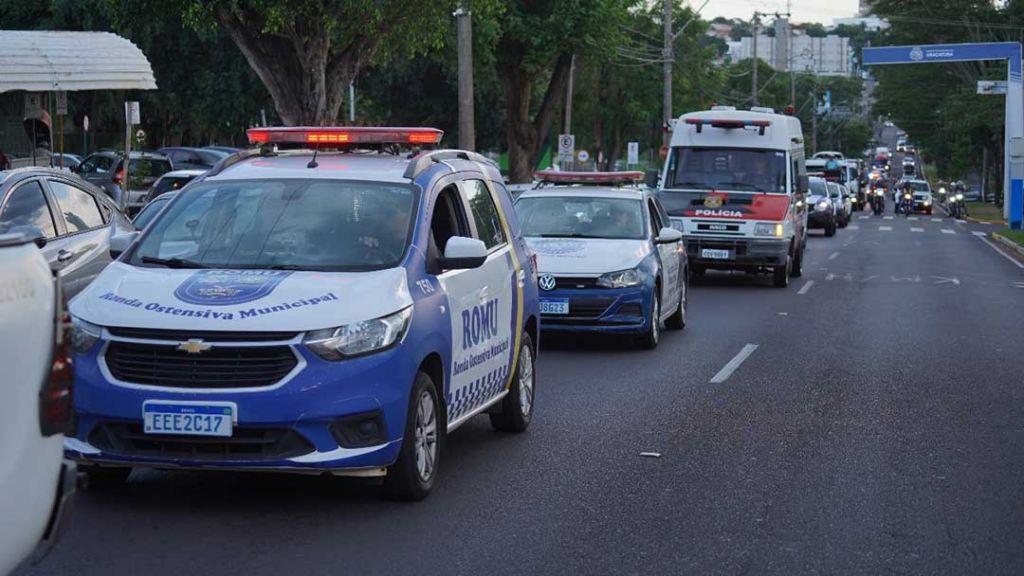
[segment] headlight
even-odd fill
[[[924,203],[925,206],[930,206],[932,202],[930,201],[932,200],[925,200]]]
[[[643,275],[637,268],[607,273],[599,277],[596,285],[607,288],[622,288],[640,285],[643,280]]]
[[[70,341],[73,350],[78,353],[85,353],[92,349],[102,333],[101,327],[88,322],[76,317],[72,317],[71,339]]]
[[[821,200],[823,201],[819,201],[816,205],[816,209],[820,211],[824,211],[828,209],[830,206],[829,202],[825,200]]]
[[[756,223],[754,229],[754,235],[761,236],[782,237],[784,232],[784,226],[780,223]]]
[[[906,200],[909,200],[913,197],[909,194],[904,194],[903,198]]]
[[[306,334],[304,345],[325,360],[337,360],[347,357],[357,356],[388,348],[404,336],[412,313],[412,306],[385,317],[354,323],[336,328],[312,331]]]
[[[964,194],[962,193],[957,193],[956,196],[956,200],[958,201],[962,201],[964,198]]]
[[[940,187],[939,190],[939,194],[944,195],[948,192],[947,191],[945,187]]]

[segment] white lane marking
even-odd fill
[[[1001,250],[994,244],[986,238],[978,236],[978,238],[1002,256],[1019,268],[1024,269],[1024,264],[1021,263]]]
[[[956,219],[955,222],[959,224],[966,224],[967,222],[966,220],[958,219]]]
[[[943,229],[940,231],[944,234],[955,234],[956,232],[955,230],[951,229]]]
[[[943,219],[941,218],[932,218],[931,221],[934,222],[942,222]]]
[[[838,252],[834,252],[826,259],[830,261],[833,260],[838,257],[840,253]]]
[[[713,384],[721,383],[728,379],[733,373],[758,347],[758,345],[752,344],[746,344],[737,355],[724,366],[709,382]]]
[[[924,232],[924,229],[919,227],[911,227],[910,230],[912,232],[916,232],[921,233],[919,232]]]
[[[892,227],[890,226],[880,226],[879,229],[879,231],[892,231]]]
[[[976,236],[985,237],[987,236],[987,233],[982,231],[973,231],[972,234]]]
[[[919,218],[915,216],[913,216],[906,218],[910,221],[915,221],[919,220]]]
[[[832,281],[835,277],[834,273],[828,273],[826,276],[825,280],[828,281]]]
[[[893,220],[894,218],[894,216],[884,216],[883,219],[886,220]]]
[[[814,284],[814,280],[808,280],[800,289],[797,293],[799,295],[805,295]]]
[[[858,217],[859,219],[864,220],[869,219],[871,216],[862,215]]]
[[[848,225],[847,228],[849,230],[858,230],[861,228],[857,225]]]

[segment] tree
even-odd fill
[[[331,125],[337,122],[347,86],[377,55],[406,51],[417,52],[435,46],[442,34],[448,33],[448,21],[453,3],[447,0],[431,2],[412,0],[223,0],[187,0],[191,22],[200,29],[211,16],[225,30],[269,91],[278,113],[286,125]]]

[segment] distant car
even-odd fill
[[[911,156],[916,156],[917,152],[916,147],[910,144],[906,144],[904,148],[904,151],[906,155]]]
[[[0,323],[5,331],[4,345],[0,347],[0,361],[4,374],[0,405],[0,434],[3,456],[0,461],[0,498],[3,502],[3,521],[0,525],[0,574],[6,574],[28,559],[38,560],[60,533],[60,520],[68,498],[76,487],[74,464],[62,460],[63,434],[71,434],[74,429],[72,401],[73,371],[59,280],[55,279],[46,260],[27,235],[0,235],[0,267],[3,271]]]
[[[229,154],[233,154],[245,150],[244,148],[225,146],[212,145],[203,147],[203,149],[207,150],[211,150],[225,152]]]
[[[890,121],[886,121],[884,124],[885,127],[894,127],[894,123]]]
[[[902,165],[902,168],[904,176],[915,177],[917,172],[916,163],[912,160],[905,160]]]
[[[808,190],[806,200],[808,215],[808,229],[825,229],[825,235],[830,237],[835,235],[837,227],[835,207],[829,194],[828,185],[824,179],[816,177],[810,177],[808,183]]]
[[[170,159],[174,171],[175,170],[198,169],[207,170],[211,168],[222,159],[231,153],[219,150],[202,148],[182,147],[165,147],[157,151]]]
[[[837,224],[841,228],[845,228],[849,223],[852,213],[852,205],[850,201],[846,187],[838,183],[832,182],[828,182],[828,189],[830,198],[835,208]]]
[[[148,191],[144,199],[144,206],[166,193],[178,190],[183,187],[197,177],[207,172],[207,170],[201,169],[189,169],[187,170],[176,170],[166,173],[159,178]]]
[[[82,161],[82,157],[74,154],[64,153],[65,154],[56,153],[51,155],[50,167],[55,168],[63,168],[67,170],[73,170],[73,168],[78,166]],[[63,165],[62,167],[61,158],[63,155]]]
[[[832,159],[841,160],[845,160],[845,156],[841,152],[833,151],[821,151],[813,154],[812,159],[823,159],[827,160]]]
[[[132,220],[132,225],[139,231],[143,230],[177,194],[176,190],[163,194],[146,204]]]
[[[969,186],[964,192],[964,199],[970,201],[977,201],[981,199],[981,194],[980,187],[975,185],[973,186]]]
[[[116,204],[125,206],[128,213],[137,212],[142,206],[148,190],[160,176],[172,170],[172,164],[166,156],[149,152],[132,152],[129,167],[130,182],[126,186],[123,155],[114,151],[101,151],[86,157],[74,171],[87,181],[101,187]],[[128,188],[127,194],[123,191]]]
[[[110,198],[99,189],[73,175],[47,168],[26,168],[0,173],[0,234],[20,233],[26,235],[38,245],[51,267],[60,271],[64,279],[64,293],[70,298],[86,287],[111,261],[109,242],[111,235],[119,231],[124,233],[133,231],[131,225]]]

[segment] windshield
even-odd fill
[[[925,182],[918,181],[916,182],[912,182],[910,183],[913,190],[917,192],[929,192],[930,190],[929,185]]]
[[[642,239],[646,237],[643,214],[643,206],[640,200],[604,198],[558,197],[529,197],[519,199],[516,206],[524,235],[536,237],[570,237],[624,239]]]
[[[343,271],[380,269],[397,266],[406,250],[415,199],[414,189],[403,185],[328,180],[261,180],[253,181],[209,182],[188,190],[153,223],[132,255],[130,263],[137,266],[155,266]]]
[[[786,193],[786,155],[783,151],[758,149],[716,148],[686,148],[678,147],[672,150],[665,188],[671,188],[744,191],[775,193]]]
[[[141,230],[145,228],[162,209],[171,198],[167,196],[163,196],[152,201],[143,208],[132,222],[134,226],[137,230]]]
[[[828,194],[827,189],[826,182],[822,180],[818,179],[810,179],[809,182],[809,188],[811,195],[816,196],[823,196]]]

